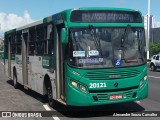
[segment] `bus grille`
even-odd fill
[[[97,94],[98,101],[104,101],[108,100],[108,94]]]
[[[85,77],[91,80],[103,80],[116,79],[120,79],[134,77],[138,76],[140,73],[140,71],[136,70],[126,70],[124,71],[107,71],[109,72],[102,71],[88,72],[86,73],[84,77]]]

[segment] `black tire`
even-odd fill
[[[47,95],[48,103],[50,107],[53,107],[54,103],[52,93],[53,95],[52,89],[51,82],[48,82],[47,89]]]
[[[17,77],[15,72],[14,71],[13,78],[13,85],[16,90],[18,87]]]
[[[156,71],[156,66],[153,64],[151,64],[151,71]]]

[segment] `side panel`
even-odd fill
[[[42,66],[43,66],[42,70],[43,76],[48,75],[50,79],[52,87],[53,96],[53,100],[54,98],[56,101],[57,97],[56,94],[57,96],[56,91],[56,82],[57,84],[56,79],[56,74],[55,65],[53,65],[55,60],[55,57],[51,56],[46,55],[48,56],[43,56],[42,59]],[[55,51],[54,52],[55,54]]]
[[[48,68],[46,68],[42,67],[42,64],[46,65],[44,66],[49,66],[49,59],[47,63],[46,61],[48,60],[46,58],[45,60],[41,57],[43,56],[28,56],[28,61],[29,59],[28,63],[29,63],[27,67],[28,67],[28,86],[26,86],[33,90],[43,95],[45,94],[44,83],[44,77],[47,73],[48,74],[51,80],[52,83],[53,81],[53,87],[54,91],[52,92],[56,91],[55,88],[56,88],[55,85],[55,70],[54,73],[51,73]],[[17,71],[18,82],[22,84],[23,84],[22,67],[22,55],[16,55],[16,62],[15,66]],[[56,95],[54,92],[54,96]],[[55,97],[54,97],[55,99],[57,98]]]
[[[8,76],[10,80],[12,78],[11,73],[11,40],[8,40],[8,62],[7,60],[8,64]]]
[[[5,65],[4,63],[5,70],[3,71],[5,71],[5,75],[8,77],[9,76],[8,71],[8,59],[7,57],[4,61]]]
[[[41,94],[43,94],[44,91],[43,90],[44,81],[43,83],[44,77],[44,75],[42,71],[42,56],[29,56],[28,59],[29,57],[28,72],[28,79],[29,77],[28,82],[28,84],[32,90],[33,90]]]
[[[22,70],[22,55],[16,55],[15,58],[15,65],[17,73],[17,82],[21,84],[23,84]]]

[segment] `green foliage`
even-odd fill
[[[149,49],[151,57],[152,55],[160,53],[160,42],[156,42],[158,43],[154,43],[150,44]]]

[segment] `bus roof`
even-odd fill
[[[136,11],[140,13],[140,14],[142,13],[136,10],[125,8],[118,8],[104,7],[82,7],[80,8],[76,8],[68,9],[52,15],[44,18],[40,20],[34,22],[20,27],[10,30],[6,32],[5,31],[5,35],[13,33],[17,31],[23,30],[30,27],[35,27],[33,26],[39,25],[41,24],[50,22],[54,20],[57,20],[60,14],[64,13],[66,14],[70,13],[75,10],[106,10],[121,11]]]
[[[126,8],[119,8],[105,7],[81,7],[83,8],[78,8],[68,9],[71,10],[111,10],[124,11],[135,11],[137,10]]]

